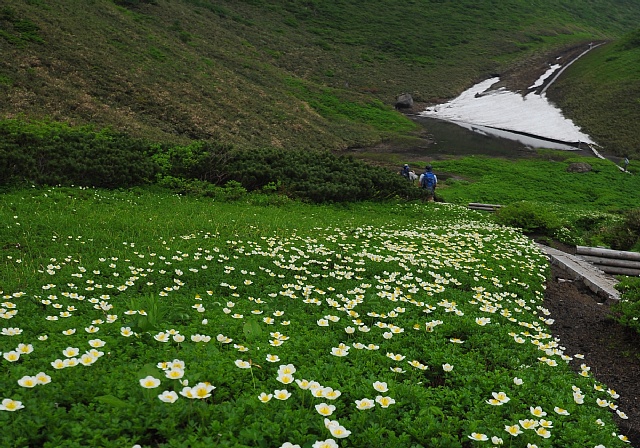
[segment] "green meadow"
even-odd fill
[[[354,1],[175,0],[7,1],[0,13],[0,173],[0,447],[263,447],[267,448],[398,447],[628,447],[614,422],[627,417],[615,391],[595,379],[583,354],[568,352],[551,334],[554,322],[543,302],[550,266],[532,239],[640,251],[638,135],[638,3],[630,0],[577,2],[469,1]],[[399,93],[411,93],[417,108],[451,99],[477,81],[497,74],[522,80],[558,53],[591,42],[608,42],[573,64],[549,91],[549,98],[615,158],[630,155],[629,173],[622,173],[613,162],[540,149],[517,161],[479,156],[430,161],[440,180],[435,204],[421,201],[422,191],[395,173],[403,163],[424,167],[425,160],[400,160],[402,149],[421,147],[425,136],[418,125],[392,108]],[[640,332],[640,283],[627,277],[619,285],[624,294],[616,319]],[[504,205],[496,214],[467,210],[469,201]],[[585,173],[566,172],[571,162],[588,162],[594,169]]]
[[[616,405],[616,393],[592,378],[587,359],[578,353],[567,353],[549,332],[554,320],[543,306],[544,284],[548,275],[548,262],[521,230],[496,224],[490,216],[453,204],[394,201],[315,206],[294,201],[266,206],[261,193],[246,194],[230,202],[158,191],[52,187],[9,190],[0,197],[2,256],[0,260],[1,330],[0,420],[3,446],[129,446],[392,447],[501,445],[506,446],[627,446],[612,420],[614,413],[626,417]],[[571,366],[581,366],[577,376]]]

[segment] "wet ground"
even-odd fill
[[[524,143],[510,139],[486,135],[479,129],[474,132],[447,121],[418,115],[435,104],[415,102],[412,108],[402,110],[408,117],[420,125],[421,130],[416,133],[418,138],[412,143],[404,142],[400,143],[391,141],[373,147],[359,150],[365,152],[402,154],[402,158],[419,162],[472,155],[481,155],[514,159],[536,157],[535,147],[551,148],[551,142],[548,147],[542,143],[538,146]],[[525,94],[531,91],[530,87],[554,64],[572,61],[589,47],[589,41],[573,46],[544,53],[532,55],[507,71],[499,73],[500,81],[491,88],[505,88],[510,91]],[[595,153],[583,145],[572,150],[574,154],[593,158]],[[547,86],[554,79],[550,76],[535,91],[539,91]]]

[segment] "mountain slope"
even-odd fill
[[[622,156],[640,155],[640,134],[637,127],[640,122],[640,29],[624,36],[620,39],[595,50],[568,68],[566,77],[560,78],[557,84],[548,93],[568,114],[571,118],[590,131],[590,135],[610,152]]]
[[[159,141],[184,142],[193,139],[214,139],[244,147],[271,146],[295,149],[337,149],[373,143],[398,132],[408,132],[414,125],[391,108],[397,93],[410,92],[417,101],[434,101],[452,96],[482,77],[500,72],[535,53],[588,40],[616,38],[640,21],[640,4],[630,1],[597,0],[586,2],[463,1],[416,0],[412,1],[374,0],[365,4],[352,0],[334,2],[315,0],[272,1],[144,0],[62,0],[57,2],[8,0],[0,10],[0,64],[0,117],[48,118],[78,124],[106,126],[137,136]]]

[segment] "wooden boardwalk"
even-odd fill
[[[580,281],[599,297],[606,303],[613,303],[620,299],[619,292],[615,289],[615,285],[619,282],[611,275],[607,274],[589,262],[580,258],[562,251],[536,243],[541,251],[546,254],[549,259],[551,264],[556,266],[566,272],[567,277],[574,281]]]

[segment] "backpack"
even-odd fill
[[[426,172],[423,176],[422,178],[421,187],[425,189],[430,189],[430,190],[434,189],[435,185],[435,177],[433,173],[431,172]]]

